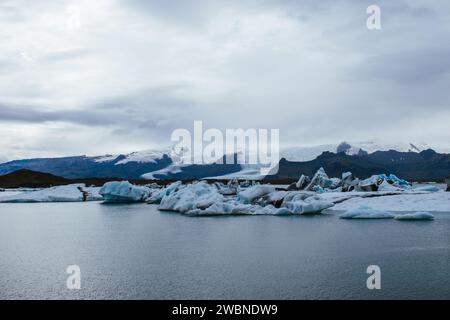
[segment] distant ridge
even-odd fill
[[[356,143],[348,142],[310,147],[290,147],[281,150],[280,171],[273,176],[265,177],[272,180],[296,180],[301,173],[312,175],[321,165],[331,176],[338,176],[345,171],[351,171],[360,178],[384,172],[393,173],[408,180],[427,181],[441,181],[450,174],[449,160],[450,154],[438,153],[428,148],[424,149],[425,144],[401,143],[383,143],[376,140]],[[187,164],[183,155],[170,148],[160,150],[149,150],[120,155],[88,156],[76,156],[56,158],[41,158],[16,160],[0,164],[0,175],[23,169],[47,173],[68,179],[109,179],[113,176],[117,179],[136,180],[146,179],[167,181],[172,180],[188,180],[208,178],[217,179],[239,177],[257,180],[263,178],[260,174],[259,168],[250,166],[242,166],[238,164],[220,164],[216,163],[202,164]]]
[[[65,179],[65,178],[46,173],[32,171],[26,169],[22,169],[2,176],[0,176],[0,188],[19,188],[24,187],[31,188],[46,187],[69,184],[69,180]]]
[[[399,152],[394,150],[384,151],[378,151],[370,154],[348,155],[343,152],[339,153],[324,152],[314,160],[303,162],[289,161],[285,159],[280,159],[278,171],[275,175],[267,176],[266,179],[271,180],[279,180],[292,179],[302,174],[311,176],[322,166],[331,177],[340,177],[343,172],[350,171],[356,176],[360,178],[366,178],[374,174],[387,173],[392,173],[404,179],[412,181],[429,181],[442,182],[450,173],[450,154],[444,154],[436,153],[432,148],[418,153],[414,152]]]

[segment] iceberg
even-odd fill
[[[99,188],[91,187],[86,187],[85,184],[71,184],[69,185],[57,186],[34,191],[30,191],[20,192],[16,194],[0,198],[0,202],[9,203],[50,202],[74,202],[91,201],[102,200],[98,193]]]
[[[295,184],[296,188],[299,190],[303,189],[310,181],[309,177],[306,176],[302,174],[299,179]]]
[[[241,196],[244,191],[244,196],[238,199],[235,197],[232,198],[223,196],[215,184],[211,185],[204,181],[186,185],[175,190],[168,194],[164,195],[160,202],[158,209],[164,211],[175,211],[186,215],[195,216],[234,215],[287,215],[317,213],[325,209],[334,205],[310,194],[296,192],[276,191],[274,187],[270,185],[256,185],[249,188],[240,193]]]
[[[387,211],[385,211],[377,210],[367,206],[361,206],[358,208],[349,210],[339,216],[342,219],[387,219],[394,218],[393,214]]]
[[[341,179],[337,178],[332,178],[330,179],[323,168],[324,167],[322,167],[317,170],[310,182],[306,187],[305,190],[309,191],[314,190],[312,191],[319,190],[315,192],[323,192],[327,189],[334,189],[340,186],[342,182]]]
[[[112,181],[104,184],[98,193],[104,198],[104,202],[111,203],[119,203],[140,202],[144,202],[151,192],[151,189],[147,187],[143,186],[139,186],[133,185],[127,181]]]
[[[239,183],[237,179],[232,179],[234,180],[230,180],[225,186],[223,183],[219,182],[215,182],[214,184],[217,188],[219,192],[220,193],[224,195],[230,195],[228,196],[235,195],[236,195],[238,191]]]
[[[150,197],[147,199],[148,203],[153,203],[157,204],[160,203],[164,196],[170,195],[171,193],[176,191],[180,188],[181,188],[185,187],[183,186],[181,181],[177,181],[177,182],[172,183],[165,187],[161,189],[159,189],[152,193]]]
[[[378,191],[393,192],[398,191],[402,191],[402,189],[393,185],[389,183],[385,180],[383,180],[381,184],[378,187]]]
[[[198,209],[189,211],[185,214],[195,216],[203,216],[226,215],[275,215],[279,212],[284,210],[277,209],[271,205],[264,207],[258,205],[244,204],[238,202],[234,201],[220,202],[215,203],[206,209],[202,210]]]
[[[248,204],[251,203],[256,199],[273,192],[276,190],[274,186],[270,185],[254,185],[238,193],[237,201],[244,204]]]
[[[372,176],[368,178],[361,181],[360,182],[358,186],[359,189],[363,191],[377,191],[378,187],[382,182],[382,178],[378,175],[372,175]]]
[[[412,213],[397,215],[394,218],[394,219],[404,221],[424,220],[434,220],[434,215],[428,212],[415,212],[417,213]]]
[[[289,192],[285,191],[275,191],[265,195],[256,201],[256,204],[263,206],[270,205],[270,204],[275,206],[276,207],[280,207],[282,202],[284,198],[287,194]]]
[[[224,198],[222,194],[220,194],[215,186],[209,185],[205,180],[188,185],[185,187],[165,195],[163,197],[158,208],[159,210],[168,211],[175,211],[185,213],[197,209],[203,210],[218,202],[223,202]]]
[[[379,176],[384,180],[386,180],[394,185],[398,187],[408,188],[410,187],[410,183],[407,181],[403,179],[398,178],[397,176],[393,174],[389,174],[389,176],[383,174]]]
[[[428,192],[439,192],[440,190],[437,186],[431,185],[424,185],[426,186],[421,186],[415,187],[412,189],[413,191]]]
[[[294,197],[286,197],[281,206],[281,208],[284,208],[288,210],[290,214],[312,214],[319,213],[323,210],[334,206],[334,204],[330,202],[315,196],[310,196],[303,199],[299,199]]]

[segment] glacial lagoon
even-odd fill
[[[306,216],[256,216],[190,217],[175,213],[158,211],[156,205],[140,204],[109,205],[98,202],[80,202],[76,203],[0,203],[0,298],[7,299],[287,299],[450,299],[450,213],[434,213],[435,221],[402,222],[391,220],[340,220],[336,211],[326,210],[322,215]],[[381,290],[369,290],[366,286],[367,275],[366,270],[369,265],[378,265],[381,269]],[[81,290],[69,290],[66,285],[68,265],[79,265],[81,273]]]

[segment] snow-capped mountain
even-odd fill
[[[385,151],[392,150],[400,152],[420,152],[430,148],[426,143],[388,143],[377,140],[368,140],[370,141],[354,142],[342,142],[338,144],[329,144],[307,147],[299,147],[295,146],[282,148],[280,153],[282,158],[284,158],[290,161],[312,161],[325,151],[334,153],[343,152],[348,155],[356,155],[360,153],[372,153],[378,151]]]
[[[342,142],[338,144],[328,144],[313,146],[304,146],[282,147],[280,151],[280,158],[284,158],[290,161],[310,161],[316,158],[325,151],[336,153],[343,152],[349,155],[356,155],[362,152],[372,153],[376,151],[384,151],[393,150],[401,152],[419,152],[428,149],[428,145],[423,143],[419,144],[407,143],[386,143],[376,140],[359,142]],[[123,157],[123,159],[115,163],[115,165],[124,164],[129,162],[148,163],[154,163],[165,155],[172,159],[174,170],[187,163],[191,163],[186,159],[190,157],[189,151],[183,152],[172,147],[168,147],[160,150],[145,150],[122,155],[108,155],[92,157],[96,162],[106,162],[113,161],[119,157]]]
[[[21,169],[45,172],[68,178],[85,178],[89,177],[131,179],[184,179],[213,178],[231,178],[235,177],[259,179],[263,177],[260,170],[261,166],[256,165],[222,164],[210,163],[193,165],[190,161],[191,154],[185,149],[174,147],[168,147],[157,150],[147,150],[119,155],[87,156],[81,156],[57,158],[48,158],[17,160],[0,164],[0,174],[5,174]],[[350,155],[362,155],[371,154],[377,151],[384,151],[393,150],[399,152],[410,152],[417,153],[428,148],[427,144],[407,143],[386,143],[376,140],[361,142],[344,142],[336,144],[302,147],[285,147],[280,150],[280,158],[284,158],[289,161],[302,162],[314,160],[324,152],[339,153]],[[236,155],[237,159],[243,155]]]

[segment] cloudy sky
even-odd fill
[[[203,120],[206,128],[280,128],[282,145],[311,145],[349,140],[356,141],[376,138],[388,141],[427,143],[432,146],[449,147],[450,101],[450,1],[401,0],[397,1],[300,1],[250,0],[246,1],[142,0],[56,0],[50,1],[0,0],[0,160],[28,157],[130,152],[168,144],[171,132],[177,128],[192,128],[194,120]],[[372,3],[381,7],[381,30],[368,30],[366,9]]]

